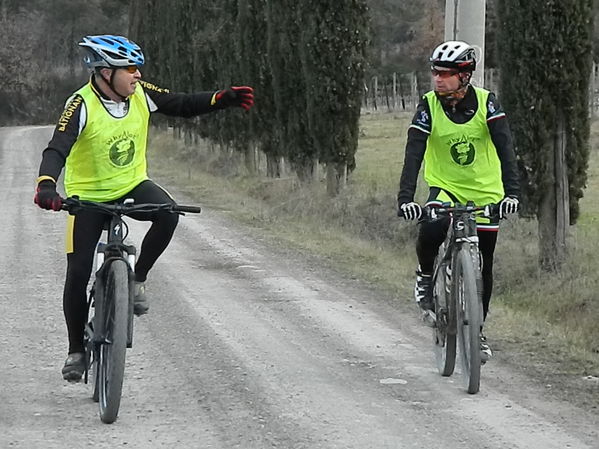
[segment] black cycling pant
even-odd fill
[[[107,215],[94,211],[84,210],[79,212],[73,218],[72,228],[68,232],[67,239],[72,239],[72,245],[71,252],[67,253],[67,270],[63,296],[63,306],[69,339],[69,353],[84,352],[83,338],[85,325],[88,316],[87,297],[86,289],[91,275],[96,247],[107,219]],[[158,258],[168,246],[178,222],[178,215],[167,212],[146,213],[132,214],[131,218],[142,221],[152,221],[152,225],[144,237],[135,267],[135,280],[141,282],[145,281],[148,273]],[[162,188],[150,180],[145,180],[121,198],[109,203],[115,203],[131,197],[135,203],[174,203],[172,197]]]
[[[450,219],[447,217],[438,220],[428,221],[424,221],[420,223],[418,239],[417,238],[416,250],[420,268],[423,273],[432,273],[435,259],[439,248],[446,236],[449,227]],[[482,258],[482,269],[483,291],[482,296],[484,319],[487,317],[493,286],[493,260],[498,234],[496,230],[480,230],[477,232],[479,239],[479,248]]]

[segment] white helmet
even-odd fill
[[[456,69],[461,72],[471,72],[475,70],[476,64],[475,52],[474,48],[465,42],[461,41],[447,41],[436,47],[431,56],[430,61],[433,66]]]

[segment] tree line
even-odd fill
[[[169,3],[151,0],[132,0],[130,10],[130,36],[142,46],[148,55],[147,72],[159,83],[163,83],[175,90],[188,91],[191,87],[209,90],[244,84],[255,87],[257,109],[248,113],[226,114],[189,121],[170,121],[175,127],[185,128],[244,154],[248,168],[252,168],[256,148],[266,155],[269,175],[278,176],[282,157],[286,160],[301,180],[311,180],[317,164],[324,164],[333,181],[330,187],[334,192],[344,180],[346,172],[355,166],[354,156],[357,148],[359,115],[368,41],[368,9],[365,0],[302,0],[180,0]]]

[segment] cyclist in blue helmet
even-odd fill
[[[103,202],[116,202],[130,198],[137,203],[163,203],[174,202],[169,193],[148,177],[146,166],[146,149],[150,115],[155,112],[171,116],[190,117],[231,107],[239,107],[249,110],[253,105],[253,88],[245,86],[191,94],[175,93],[142,80],[140,71],[145,60],[142,50],[137,44],[122,36],[101,35],[84,37],[79,45],[85,49],[84,61],[92,72],[89,82],[73,94],[68,100],[50,141],[42,156],[34,201],[40,208],[59,211],[62,201],[56,189],[56,182],[64,168],[64,185],[67,196],[78,195],[80,199]],[[79,381],[84,373],[84,328],[87,317],[86,289],[91,273],[95,248],[103,228],[105,216],[91,211],[83,211],[69,218],[67,229],[67,270],[63,296],[63,304],[69,340],[68,356],[62,370],[64,380]],[[142,242],[140,254],[135,266],[135,291],[134,310],[137,315],[145,314],[149,309],[145,291],[145,282],[149,271],[170,242],[178,221],[177,214],[160,213],[137,218],[153,222]]]

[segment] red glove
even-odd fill
[[[34,198],[34,203],[37,204],[40,208],[48,210],[60,211],[62,206],[62,199],[56,190],[56,183],[49,179],[44,179],[38,183],[38,184]]]
[[[254,104],[253,88],[246,86],[237,87],[233,86],[228,89],[217,91],[213,98],[212,104],[220,108],[226,108],[232,106],[241,107],[248,111]]]

